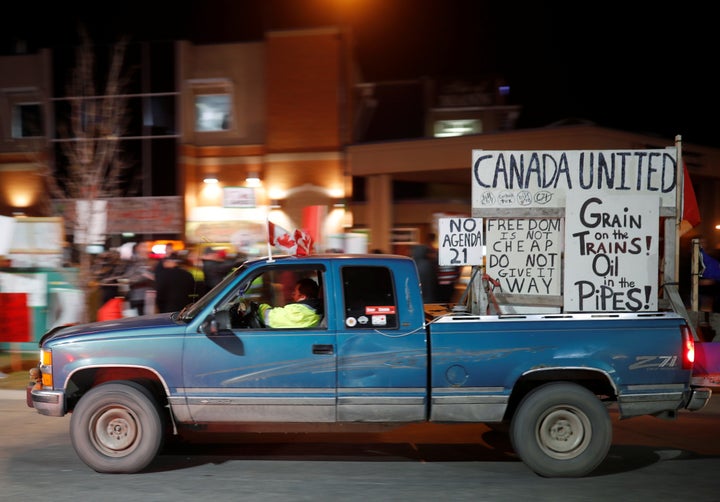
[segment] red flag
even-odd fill
[[[290,249],[294,250],[296,243],[294,239],[287,230],[269,221],[268,222],[269,242],[271,245],[290,250]]]
[[[297,229],[294,234],[296,243],[297,243],[296,256],[306,256],[312,254],[313,248],[313,241],[312,237],[308,233],[303,230]]]
[[[686,165],[684,165],[683,198],[683,208],[682,219],[679,231],[681,235],[688,231],[699,224],[701,220],[696,197]]]
[[[268,240],[271,245],[281,248],[288,254],[298,256],[306,256],[312,253],[313,249],[313,243],[312,239],[308,233],[302,230],[295,230],[292,234],[282,227],[273,223],[268,220],[268,229],[269,235]]]

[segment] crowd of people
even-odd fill
[[[163,253],[156,257],[152,254],[149,242],[135,242],[130,256],[123,256],[120,249],[112,249],[102,253],[96,257],[93,268],[93,279],[99,290],[99,303],[101,307],[114,299],[122,298],[128,309],[125,315],[140,315],[178,311],[204,294],[222,280],[244,257],[240,256],[230,256],[222,249],[208,247],[198,256],[185,249],[175,250],[172,243],[167,244]]]
[[[98,286],[100,307],[121,297],[124,304],[129,310],[125,315],[140,315],[179,311],[214,287],[235,267],[246,258],[242,255],[229,255],[223,248],[205,247],[200,254],[185,249],[175,250],[172,243],[166,245],[164,252],[158,257],[153,256],[149,242],[138,242],[133,245],[130,256],[123,256],[120,249],[111,249],[97,256],[93,268],[93,280]],[[452,266],[439,266],[437,252],[432,244],[429,235],[429,244],[420,244],[410,247],[410,256],[415,260],[422,285],[424,303],[450,303],[454,301],[455,290],[460,274],[460,268]],[[293,293],[289,291],[287,296],[291,297]]]
[[[454,301],[456,285],[460,277],[461,269],[460,267],[449,265],[439,265],[437,251],[433,245],[434,235],[430,234],[428,237],[428,244],[419,244],[413,245],[410,249],[410,255],[416,263],[417,268],[422,287],[423,303],[450,303]]]

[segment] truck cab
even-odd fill
[[[183,353],[183,385],[186,391],[177,410],[184,410],[181,421],[208,422],[228,421],[327,422],[367,420],[418,421],[426,419],[427,350],[423,308],[413,262],[403,257],[382,261],[370,259],[328,259],[321,255],[298,260],[291,258],[246,263],[242,280],[228,281],[220,288],[223,292],[210,302],[200,302],[179,318],[208,317],[201,322],[199,332],[188,332]],[[300,278],[310,278],[318,283],[323,314],[318,326],[307,328],[268,328],[259,323],[255,307],[264,303],[274,306],[287,305],[292,288]],[[224,406],[211,406],[216,401]]]

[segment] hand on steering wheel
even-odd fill
[[[241,326],[247,328],[264,328],[265,326],[261,315],[259,311],[259,304],[254,301],[248,301],[243,300],[238,302],[237,307],[237,312],[240,319]]]

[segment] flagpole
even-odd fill
[[[691,242],[691,248],[692,252],[691,257],[691,311],[698,312],[699,308],[699,259],[700,239],[694,237]]]
[[[270,234],[270,228],[269,215],[267,215],[266,218],[267,245],[268,253],[268,262],[273,262],[271,241],[272,237]]]
[[[676,198],[676,211],[675,228],[674,243],[675,247],[674,260],[674,282],[679,284],[680,274],[679,276],[680,266],[679,262],[680,254],[680,229],[683,218],[683,210],[684,206],[683,202],[684,192],[684,166],[682,158],[682,140],[680,135],[676,135],[675,140],[677,152],[677,169]]]

